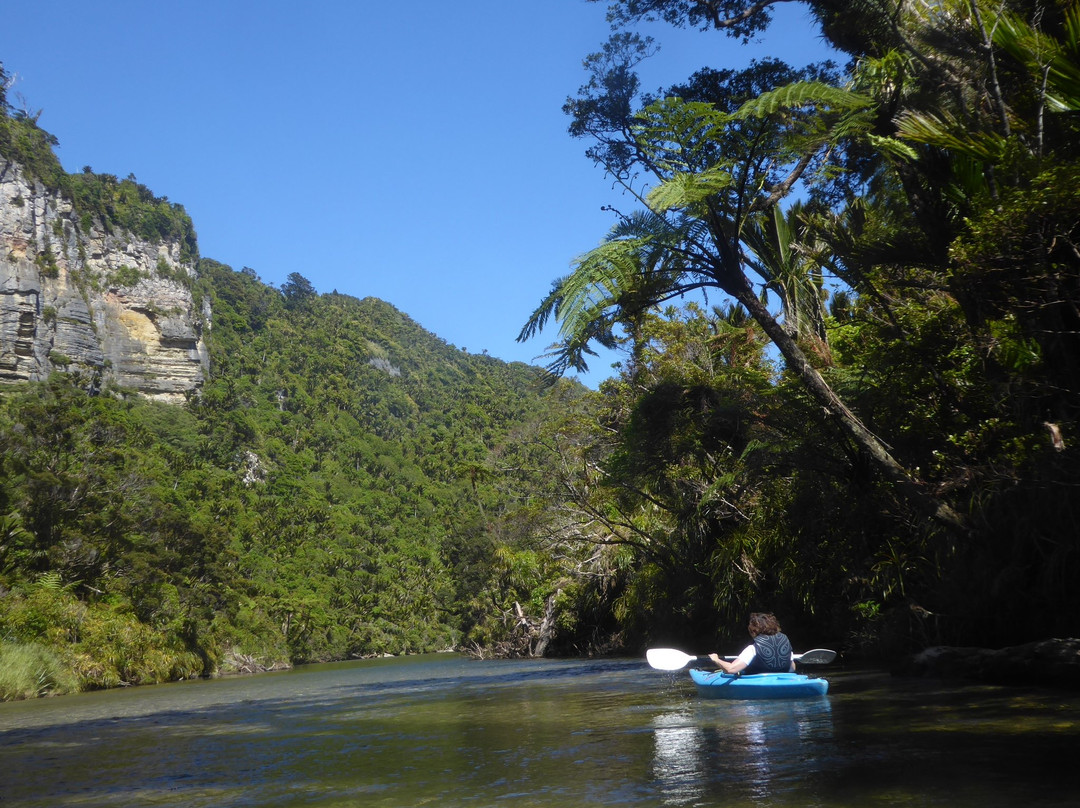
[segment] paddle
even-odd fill
[[[797,663],[813,665],[822,664],[828,664],[834,661],[837,655],[835,651],[827,649],[812,649],[800,654],[794,654],[793,658]]]
[[[681,670],[692,663],[698,666],[714,667],[708,656],[693,656],[675,649],[660,648],[658,649],[649,649],[646,654],[648,664],[655,669],[669,671]],[[837,653],[827,649],[814,649],[800,654],[793,654],[793,659],[802,664],[828,664],[835,660]]]

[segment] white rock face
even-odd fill
[[[95,375],[155,399],[177,403],[202,383],[209,364],[202,330],[209,327],[209,310],[196,311],[189,281],[195,280],[195,266],[181,261],[179,242],[153,244],[116,229],[108,235],[99,219],[92,222],[88,232],[84,232],[70,202],[27,177],[19,165],[0,156],[0,383],[42,380],[54,372],[79,372],[91,380]]]

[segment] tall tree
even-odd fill
[[[571,133],[592,136],[598,143],[589,153],[644,206],[645,212],[624,217],[603,244],[580,259],[571,275],[558,280],[523,328],[518,339],[529,339],[552,318],[561,322],[562,343],[553,353],[552,372],[583,365],[591,341],[612,341],[617,326],[633,323],[644,311],[673,298],[714,289],[730,296],[747,310],[784,357],[788,367],[881,474],[910,504],[952,530],[964,530],[963,519],[944,501],[930,494],[833,390],[798,343],[761,300],[742,247],[752,217],[776,207],[812,169],[828,163],[839,143],[870,131],[873,124],[872,98],[835,87],[829,65],[795,71],[776,61],[757,62],[744,72],[700,70],[687,85],[672,89],[664,99],[642,98],[643,108],[634,112],[629,102],[637,89],[631,66],[646,55],[650,42],[633,36],[615,36],[603,53],[590,58],[591,79],[565,108],[573,117]],[[638,171],[653,181],[651,186],[637,186]]]
[[[919,576],[905,568],[903,584],[866,597],[896,597],[896,591],[934,602],[959,634],[980,626],[995,641],[1030,630],[1031,614],[1075,613],[1076,589],[1062,582],[1075,573],[1072,506],[1068,488],[1078,461],[1075,439],[1080,385],[1080,248],[1080,205],[1075,190],[1080,174],[1076,87],[1080,78],[1080,14],[1075,3],[1050,0],[948,0],[937,4],[896,0],[807,0],[828,42],[854,58],[839,106],[797,106],[836,134],[827,147],[829,177],[823,185],[812,185],[814,234],[828,245],[828,267],[850,286],[846,312],[830,335],[838,366],[824,375],[850,408],[889,441],[889,451],[939,496],[971,507],[967,521],[978,533],[978,541],[928,542],[926,534],[894,519],[900,553],[873,566],[876,571],[923,565]],[[737,18],[761,31],[775,3],[611,0],[611,19],[619,26],[650,17],[734,33]],[[583,272],[576,287],[564,278],[548,298],[548,314],[564,324],[563,339],[589,332],[566,327],[577,294],[587,289],[595,335],[618,335],[619,310],[637,302],[610,285],[588,288]],[[825,96],[805,83],[766,93],[753,105],[760,113],[795,108],[790,102]],[[648,211],[675,224],[679,193],[694,187],[684,179],[680,186],[640,194]],[[606,135],[633,159],[648,128],[633,120]],[[1029,591],[1027,611],[990,609],[1005,591]],[[660,189],[670,180],[658,177],[641,161],[623,177],[646,176]],[[618,282],[631,289],[635,263],[621,257]],[[719,176],[698,172],[696,189],[720,186]],[[650,101],[623,94],[622,107],[647,109]],[[667,269],[691,263],[673,247]],[[647,267],[665,267],[654,242]],[[744,227],[740,244],[750,247],[754,230]],[[656,285],[672,279],[652,269],[650,277]],[[593,81],[595,92],[620,85]],[[866,547],[886,546],[877,534]],[[623,218],[644,222],[644,213]]]

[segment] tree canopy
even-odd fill
[[[588,80],[566,105],[572,135],[588,140],[586,152],[638,205],[621,212],[604,242],[578,259],[569,275],[556,280],[520,333],[523,340],[558,322],[549,372],[583,366],[594,344],[626,346],[630,360],[609,392],[630,397],[609,411],[618,424],[589,496],[629,504],[617,469],[649,467],[640,451],[671,426],[670,410],[691,393],[697,412],[719,414],[735,390],[751,396],[744,371],[717,361],[718,335],[735,323],[776,350],[750,363],[769,383],[751,388],[754,403],[741,418],[759,426],[756,438],[704,477],[737,481],[740,497],[725,497],[743,523],[705,528],[699,552],[676,552],[685,566],[659,563],[655,543],[679,547],[669,527],[637,528],[653,540],[637,550],[646,567],[624,579],[625,591],[686,592],[688,570],[725,614],[733,613],[717,582],[743,607],[762,597],[810,611],[843,606],[887,642],[1024,633],[1025,618],[1045,607],[1060,615],[1075,609],[1075,597],[1059,585],[1075,554],[1066,488],[1046,484],[1075,463],[1077,294],[1076,119],[1071,77],[1078,63],[1076,6],[1047,3],[808,3],[828,41],[854,58],[842,71],[829,64],[796,69],[769,59],[742,71],[706,69],[656,95],[641,92],[635,69],[655,45],[632,30],[638,20],[660,20],[740,37],[767,32],[772,4],[621,0],[608,5],[616,31],[602,50],[584,60]],[[637,509],[685,514],[673,523],[683,530],[709,511],[710,496],[698,492],[691,512],[668,485],[685,474],[694,452],[717,436],[707,429],[635,489]],[[1007,616],[993,607],[1007,580],[1034,594],[1025,609]],[[817,590],[824,569],[840,583],[827,595]],[[703,306],[717,296],[744,311]],[[692,324],[701,337],[688,345],[682,335]],[[783,476],[758,478],[762,466]],[[671,308],[690,299],[698,308]]]

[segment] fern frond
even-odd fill
[[[55,571],[41,572],[37,578],[35,583],[40,589],[50,592],[58,592],[63,591],[65,587],[61,574]]]
[[[900,140],[891,137],[868,134],[867,138],[872,147],[884,156],[906,161],[914,161],[918,159],[918,154],[914,148]]]
[[[849,112],[838,117],[831,125],[831,135],[832,139],[859,138],[869,134],[875,125],[876,110],[866,108]]]
[[[605,242],[579,259],[576,270],[561,283],[561,300],[556,312],[556,317],[561,320],[560,334],[565,338],[572,338],[576,335],[587,331],[590,323],[600,317],[605,310],[616,305],[623,294],[633,287],[639,264],[639,253],[649,239],[623,239]]]
[[[641,239],[648,238],[656,240],[664,240],[678,235],[672,222],[658,212],[646,208],[637,210],[621,219],[609,232],[605,238],[606,242],[625,239]]]
[[[718,166],[714,166],[700,173],[679,172],[666,181],[650,190],[646,200],[652,209],[658,211],[692,208],[707,199],[731,187],[733,180],[729,172]]]
[[[872,105],[872,99],[862,94],[820,82],[810,81],[808,82],[797,82],[763,93],[756,98],[745,103],[733,116],[738,119],[767,116],[783,110],[810,106],[845,112],[849,112],[866,108]]]
[[[730,116],[716,109],[710,102],[688,102],[678,97],[666,97],[651,104],[638,113],[634,129],[637,133],[647,134],[651,141],[683,143],[708,138],[714,129],[721,128],[727,124]]]
[[[554,316],[562,301],[561,288],[567,277],[563,277],[555,280],[549,293],[540,303],[521,330],[516,338],[516,342],[524,342],[532,338],[544,329],[549,319]]]
[[[731,116],[716,109],[712,104],[704,102],[687,102],[677,97],[668,97],[655,102],[645,108],[636,116],[633,131],[639,147],[652,163],[666,171],[673,172],[690,170],[699,162],[700,150],[710,148],[717,139],[716,134],[731,122]]]

